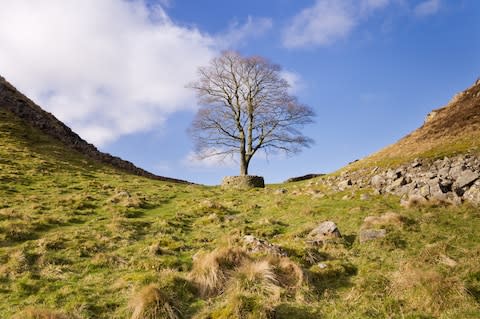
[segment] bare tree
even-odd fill
[[[188,86],[195,90],[201,107],[191,125],[189,131],[194,140],[197,153],[202,157],[239,154],[241,175],[248,175],[248,167],[253,156],[260,150],[270,153],[280,151],[288,153],[297,153],[304,147],[311,146],[313,140],[301,134],[299,130],[304,125],[312,122],[314,114],[311,108],[298,102],[296,97],[289,94],[288,90],[290,86],[281,75],[279,66],[271,63],[264,58],[256,56],[250,57],[243,57],[239,53],[227,51],[220,56],[212,60],[208,66],[199,68],[199,78]]]

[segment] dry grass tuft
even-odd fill
[[[289,290],[295,290],[301,287],[304,283],[304,273],[301,267],[287,257],[282,257],[274,256],[269,258],[269,263],[271,264],[274,271],[277,279],[280,286]]]
[[[194,260],[192,271],[190,273],[190,278],[198,288],[202,296],[206,297],[215,295],[222,292],[224,283],[227,281],[228,274],[234,269],[243,264],[249,257],[244,249],[240,248],[220,248],[205,254],[199,254]]]
[[[419,310],[436,316],[447,310],[466,306],[464,305],[470,301],[463,284],[459,278],[452,276],[447,276],[435,270],[430,265],[429,269],[410,263],[405,263],[398,271],[393,274],[389,290],[390,294],[395,298],[405,301],[405,305],[413,310]]]
[[[55,311],[44,309],[32,307],[29,307],[20,313],[12,317],[12,319],[73,319],[74,317],[63,314]]]
[[[367,216],[364,220],[362,227],[362,228],[366,229],[375,227],[376,226],[395,226],[400,227],[404,225],[406,221],[407,221],[405,217],[397,213],[393,212],[387,212],[379,216]]]
[[[229,288],[231,293],[254,295],[267,297],[269,302],[279,301],[281,289],[272,266],[267,260],[262,260],[260,261],[253,261],[245,263],[234,272],[230,281]]]
[[[131,319],[155,319],[159,318],[172,319],[179,319],[179,311],[174,305],[174,300],[171,300],[167,295],[163,293],[160,287],[154,284],[152,284],[143,288],[130,300],[129,307],[132,312]]]

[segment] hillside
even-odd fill
[[[132,174],[86,156],[35,125],[2,106],[0,116],[0,318],[47,319],[234,318],[478,318],[480,311],[480,238],[475,234],[480,227],[480,215],[477,207],[467,204],[457,206],[430,202],[414,202],[402,207],[398,196],[374,194],[370,187],[337,189],[321,183],[331,176],[242,191],[157,180]]]
[[[63,123],[56,119],[52,114],[45,111],[17,90],[9,83],[4,78],[0,76],[0,110],[4,111],[8,111],[24,121],[25,125],[33,127],[61,142],[66,148],[74,150],[85,156],[102,163],[107,164],[126,172],[155,179],[183,183],[188,183],[188,182],[155,175],[142,169],[137,167],[130,162],[121,159],[105,153],[100,152],[95,146],[86,142]]]

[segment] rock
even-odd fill
[[[411,168],[417,168],[423,165],[422,164],[418,159],[415,159],[413,163],[411,164]]]
[[[336,238],[340,238],[341,234],[337,226],[334,222],[330,221],[324,221],[315,228],[308,234],[307,238],[307,242],[314,243],[318,243],[323,242],[330,239]]]
[[[243,176],[230,176],[224,177],[221,184],[222,188],[233,189],[239,189],[260,188],[264,188],[265,186],[263,177],[250,175]]]
[[[350,186],[352,185],[352,183],[351,179],[347,179],[347,180],[342,181],[337,185],[340,190],[344,190]]]
[[[386,235],[386,230],[384,229],[365,229],[360,231],[359,238],[360,243],[364,243],[368,241],[374,240],[380,238],[384,238]]]
[[[265,240],[257,238],[251,235],[247,235],[243,237],[243,243],[245,247],[249,252],[254,253],[267,253],[270,255],[281,256],[285,256],[287,255],[280,246],[272,244]]]
[[[274,192],[275,196],[276,195],[286,194],[288,192],[287,190],[282,188],[283,189],[279,189]]]
[[[471,187],[463,194],[463,198],[468,201],[476,205],[480,205],[480,185],[477,184],[480,184],[480,183],[476,183]]]
[[[451,258],[447,256],[442,254],[439,258],[440,263],[441,263],[447,266],[452,268],[456,266],[457,264],[457,262]]]
[[[383,186],[385,183],[385,178],[383,176],[379,175],[376,175],[372,177],[371,182],[372,187],[378,190],[380,190]]]
[[[360,200],[365,201],[369,200],[370,198],[371,197],[367,194],[361,194],[360,196]]]
[[[459,178],[462,173],[465,169],[463,163],[456,163],[456,165],[450,168],[449,172],[449,176],[455,180]]]
[[[455,183],[457,187],[462,188],[470,185],[478,179],[480,178],[480,174],[471,170],[468,169],[460,173],[459,177],[457,178]]]

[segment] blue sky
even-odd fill
[[[475,0],[304,0],[247,1],[193,0],[131,1],[111,0],[52,0],[39,2],[34,0],[4,0],[0,14],[0,74],[103,151],[117,155],[157,174],[208,184],[218,184],[223,176],[238,174],[238,165],[231,161],[199,161],[192,154],[192,144],[186,131],[198,107],[193,94],[184,85],[195,78],[195,70],[224,49],[234,49],[245,55],[261,55],[282,66],[295,94],[302,101],[316,110],[316,123],[306,127],[304,133],[316,141],[314,146],[289,159],[279,155],[254,158],[249,173],[265,176],[267,183],[280,182],[289,177],[318,172],[330,172],[391,144],[421,125],[428,112],[447,103],[452,96],[472,84],[480,75],[480,2]]]

